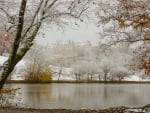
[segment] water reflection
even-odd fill
[[[27,107],[44,108],[51,109],[60,108],[77,109],[84,108],[95,109],[106,108],[110,107],[126,105],[127,106],[142,106],[146,104],[150,103],[149,95],[150,93],[150,85],[146,84],[95,84],[56,84],[52,83],[54,84],[10,84],[6,86],[9,87],[15,87],[13,88],[21,87],[22,97],[21,103],[22,103],[29,106]]]

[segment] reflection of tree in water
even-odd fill
[[[125,105],[128,106],[128,105],[135,106],[133,105],[139,106],[148,104],[150,102],[149,98],[150,90],[149,85],[142,85],[113,84],[49,84],[45,85],[43,84],[39,85],[35,84],[23,84],[25,85],[21,84],[17,87],[21,87],[22,97],[22,103],[24,103],[29,106],[27,107],[45,108],[54,108],[52,109],[59,108],[66,108],[70,109],[89,108],[95,109],[96,108],[105,108],[119,106]]]
[[[104,87],[104,92],[103,97],[106,101],[108,98],[108,88]]]
[[[95,85],[87,84],[78,85],[80,84],[71,85],[73,84],[67,84],[69,85],[64,85],[53,88],[53,92],[55,92],[55,102],[60,106],[75,106],[80,108],[81,107],[85,108],[85,106],[88,107],[98,107],[105,108],[114,106],[127,105],[137,105],[135,104],[141,105],[139,95],[143,95],[142,94],[140,91],[137,96],[135,92],[133,89],[139,88],[136,86],[128,86],[119,84],[115,85],[109,84],[101,85],[103,84],[93,84]],[[130,99],[130,97],[132,98],[133,95],[133,99],[134,100]],[[145,101],[141,102],[144,103],[144,102]],[[129,88],[132,87],[131,89]]]
[[[62,108],[63,106],[67,106],[68,104],[68,106],[72,105],[72,102],[70,97],[71,95],[72,90],[71,92],[72,89],[71,84],[51,84],[51,88],[52,90],[50,99],[52,103],[47,103],[52,105],[50,105],[51,108],[55,108],[57,105],[58,108]]]

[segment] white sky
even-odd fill
[[[78,43],[82,43],[81,44],[88,42],[86,41],[91,41],[92,45],[93,43],[94,45],[98,43],[98,39],[99,37],[98,33],[98,29],[95,24],[89,22],[86,24],[81,24],[80,27],[77,27],[71,28],[71,26],[66,27],[64,30],[59,30],[56,28],[52,29],[50,28],[41,30],[45,33],[45,38],[42,38],[43,36],[38,37],[37,42],[38,44],[47,45],[54,43],[57,41],[60,41],[65,42],[69,40],[74,41]]]

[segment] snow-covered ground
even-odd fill
[[[22,61],[19,62],[16,66],[11,76],[11,79],[14,80],[23,80],[24,77],[22,76],[24,73],[24,71],[23,71],[25,68],[25,64],[26,62],[22,60]],[[6,61],[8,57],[2,56],[0,56],[0,66],[2,66],[5,61]]]
[[[75,76],[73,75],[72,74],[72,69],[70,68],[63,67],[50,65],[49,66],[53,73],[53,78],[51,79],[56,80],[75,80]],[[16,65],[16,66],[11,76],[11,79],[14,80],[22,80],[24,79],[23,75],[25,75],[26,63],[26,61],[22,60]],[[126,77],[122,80],[129,81],[150,81],[150,78],[142,78],[140,75],[142,74],[137,74],[135,75],[131,75],[127,77]],[[7,59],[8,58],[4,56],[0,56],[0,66],[4,65],[3,64]],[[59,77],[60,70],[61,72],[60,76]],[[98,80],[98,79],[99,78],[95,79]]]
[[[130,75],[132,76],[126,77],[123,79],[126,81],[142,81],[142,77],[141,79],[140,77],[135,75]]]
[[[144,81],[142,82],[146,81],[150,81],[150,78],[146,77],[147,78],[141,78],[140,76],[134,75],[130,75],[132,76],[126,77],[122,80],[129,81],[138,81],[136,82],[140,81]]]
[[[0,65],[2,65],[7,59],[7,57],[1,56],[0,57]]]

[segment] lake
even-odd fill
[[[93,109],[97,109],[113,107],[118,106],[143,106],[147,104],[150,104],[150,84],[103,84],[93,83],[89,84],[85,83],[81,84],[61,83],[52,83],[50,84],[7,84],[6,87],[17,88],[22,88],[18,91],[22,93],[17,95],[20,99],[21,97],[20,103],[25,107],[30,107],[44,109],[56,109],[60,108],[73,109],[86,109],[84,108]]]

